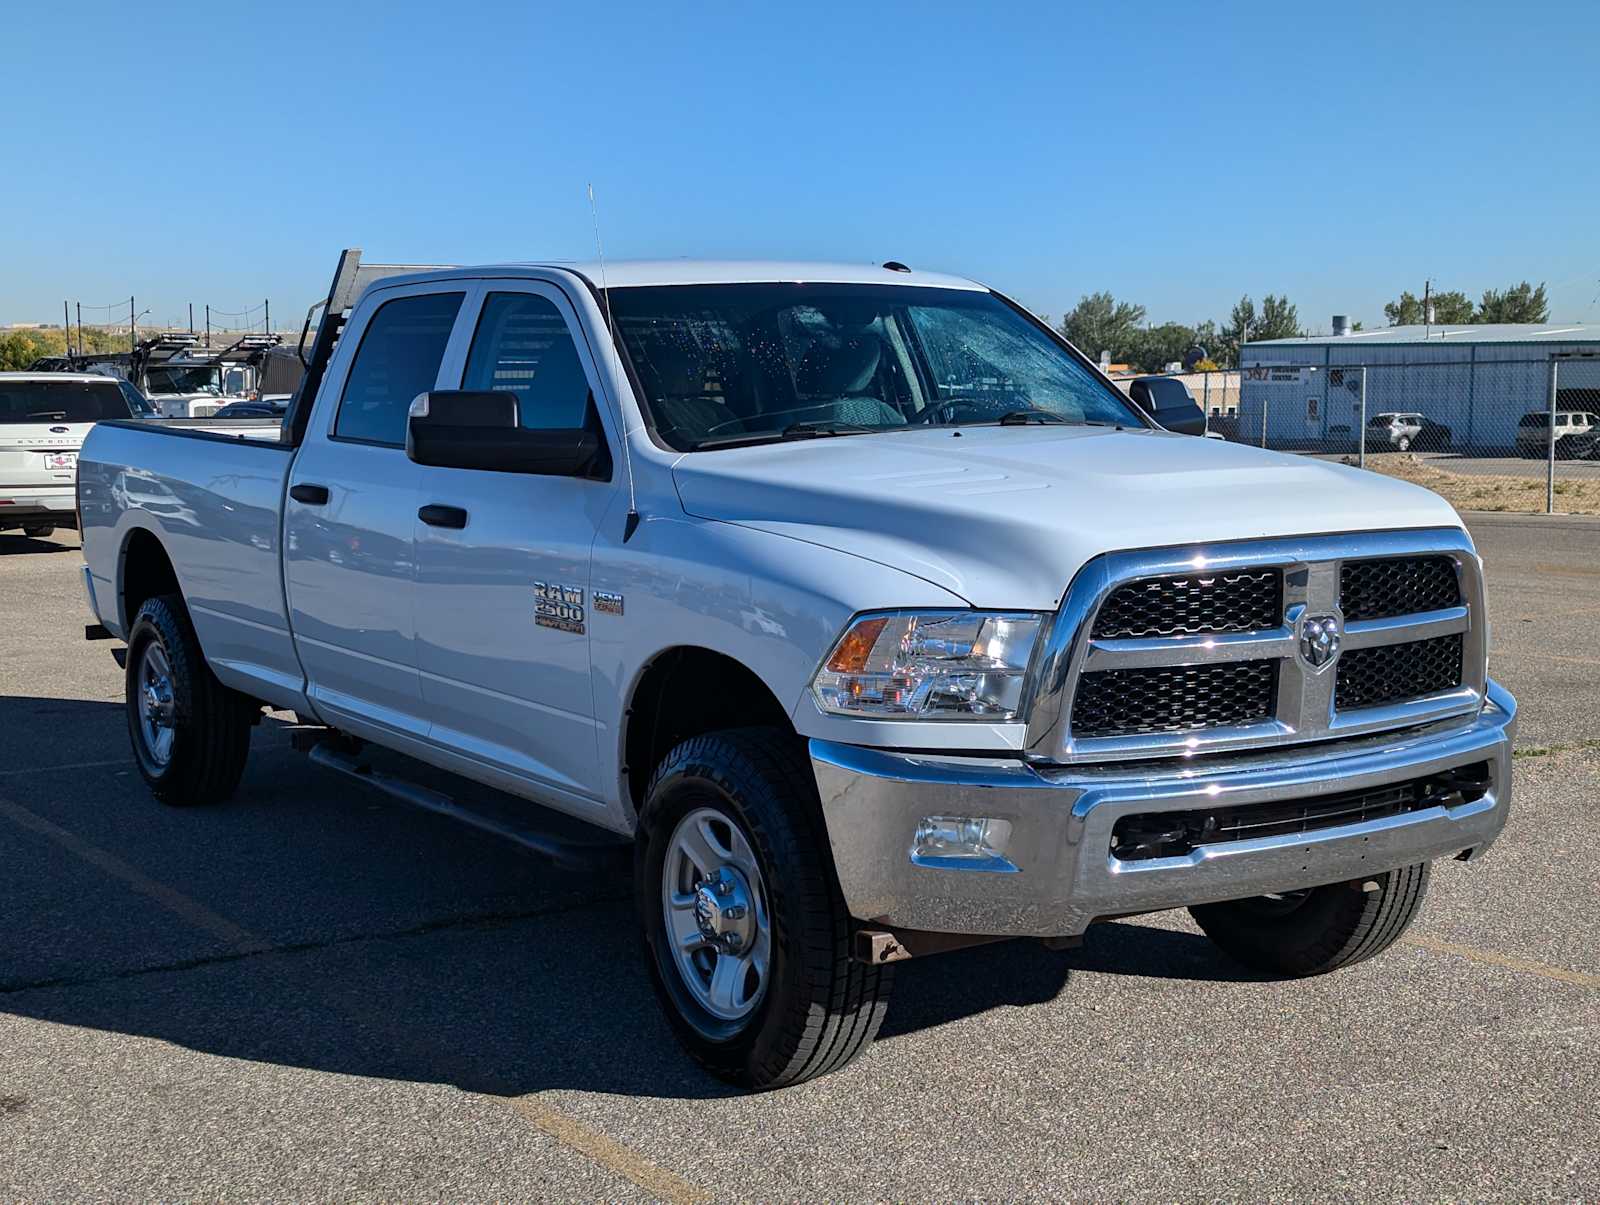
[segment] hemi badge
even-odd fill
[[[594,610],[598,613],[620,615],[624,614],[624,596],[619,593],[596,590],[592,594]]]

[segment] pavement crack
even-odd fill
[[[0,982],[0,998],[33,991],[92,986],[153,975],[184,972],[274,955],[310,953],[369,942],[424,936],[453,929],[550,918],[597,906],[627,901],[631,892],[617,892],[585,898],[577,902],[521,911],[493,911],[439,919],[403,929],[368,932],[320,940],[274,944],[261,944],[248,948],[96,975],[65,976],[29,981]]]

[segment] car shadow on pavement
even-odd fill
[[[0,556],[55,553],[76,552],[80,550],[75,532],[66,533],[72,543],[60,542],[54,537],[36,538],[14,531],[0,532]]]
[[[682,1056],[652,997],[625,878],[567,872],[451,821],[390,802],[288,750],[287,727],[269,719],[257,733],[246,778],[235,800],[216,808],[165,808],[153,801],[128,762],[121,706],[112,703],[7,696],[0,699],[7,765],[0,766],[0,877],[0,1013],[160,1040],[207,1054],[356,1076],[454,1084],[466,1090],[507,1096],[555,1088],[630,1095],[706,1098],[729,1092]],[[1068,989],[1075,970],[1204,979],[1245,978],[1196,935],[1116,923],[1094,928],[1082,950],[1054,953],[1031,941],[1000,943],[903,965],[882,1036],[897,1038],[995,1009],[1054,1001]],[[39,753],[63,730],[83,734],[78,767]]]

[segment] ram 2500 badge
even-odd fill
[[[102,422],[86,441],[79,472],[93,633],[124,640],[128,724],[139,768],[159,800],[215,803],[235,789],[265,704],[327,728],[324,761],[351,769],[376,745],[582,819],[633,845],[633,871],[650,975],[677,1035],[712,1072],[750,1088],[787,1085],[843,1066],[874,1036],[898,959],[1003,937],[1071,944],[1096,920],[1183,906],[1231,957],[1275,976],[1317,975],[1378,953],[1416,916],[1435,859],[1479,857],[1502,829],[1510,804],[1513,699],[1488,678],[1482,565],[1455,512],[1431,492],[1355,469],[1202,438],[1199,412],[1143,413],[1058,335],[996,292],[968,280],[885,267],[685,262],[399,271],[344,253],[279,439]]]

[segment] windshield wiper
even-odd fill
[[[1030,408],[1031,409],[1011,411],[1004,414],[997,420],[999,425],[1026,425],[1032,423],[1066,423],[1070,421],[1058,414],[1044,409]]]
[[[24,417],[30,419],[41,419],[66,420],[66,411],[40,411],[25,414]]]
[[[794,439],[871,433],[880,429],[859,424],[829,421],[810,421],[791,424],[783,429],[780,434],[781,439]]]
[[[769,431],[712,437],[696,441],[689,450],[697,451],[740,446],[747,446],[791,440],[873,433],[906,429],[902,427],[874,427],[848,423],[823,421],[794,423],[780,431]]]

